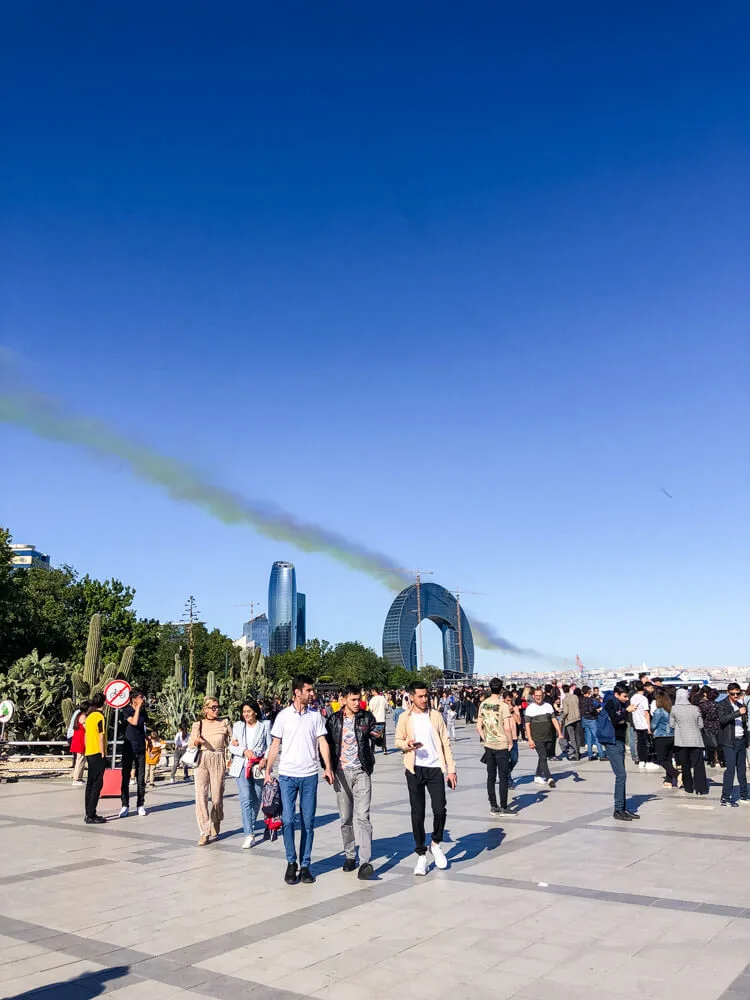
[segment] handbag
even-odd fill
[[[193,746],[186,749],[180,761],[180,766],[189,767],[196,767],[200,761],[201,753],[201,748],[198,746]],[[202,720],[199,726],[199,735],[202,739]]]

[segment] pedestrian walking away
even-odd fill
[[[487,790],[491,815],[511,816],[516,814],[508,807],[508,797],[511,749],[513,744],[512,711],[502,696],[502,681],[498,678],[493,678],[490,682],[490,696],[483,701],[480,707],[477,723],[477,730],[485,749],[484,757],[487,769]]]
[[[85,791],[85,824],[101,824],[106,822],[105,818],[98,814],[97,810],[99,799],[103,785],[104,772],[106,768],[106,742],[105,719],[102,711],[105,701],[103,693],[97,693],[91,698],[90,709],[84,722],[85,738],[84,746],[88,773]]]
[[[735,773],[739,786],[739,801],[744,804],[749,802],[746,770],[748,747],[750,747],[750,733],[748,727],[748,710],[743,700],[741,690],[738,684],[732,682],[727,689],[728,698],[717,704],[720,727],[718,735],[718,743],[723,749],[726,766],[723,779],[721,806],[738,806],[733,797]]]
[[[283,836],[287,862],[285,882],[290,885],[299,883],[312,884],[316,880],[310,869],[313,843],[318,781],[319,755],[323,759],[325,780],[332,785],[334,780],[325,724],[321,714],[309,708],[309,703],[314,694],[314,682],[308,675],[298,675],[292,681],[293,703],[278,713],[271,729],[272,744],[267,759],[266,782],[271,782],[273,766],[280,752],[279,781],[282,803]],[[300,831],[299,864],[295,841],[295,814],[298,797],[300,808]]]
[[[606,754],[615,777],[613,818],[622,821],[632,821],[640,818],[638,811],[627,809],[626,786],[625,749],[628,730],[628,717],[634,708],[630,705],[630,692],[626,683],[616,683],[612,696],[607,697],[597,720],[597,737],[606,749]]]
[[[580,760],[580,750],[582,742],[581,707],[580,699],[574,685],[563,684],[563,696],[561,702],[561,715],[565,734],[568,741],[570,753],[570,759],[576,761]]]
[[[708,786],[704,760],[703,718],[697,706],[690,703],[689,692],[683,688],[676,692],[676,700],[669,718],[674,730],[674,741],[682,768],[683,789],[687,794],[708,795]]]
[[[189,742],[188,727],[183,723],[175,734],[174,741],[174,753],[170,778],[170,783],[175,783],[175,778],[177,770],[184,755],[188,747]],[[189,781],[189,769],[183,766],[183,775],[184,781]]]
[[[249,697],[241,707],[242,720],[234,724],[229,749],[232,759],[229,772],[236,782],[240,802],[244,840],[241,848],[250,849],[256,844],[255,827],[261,804],[261,798],[268,752],[271,744],[269,723],[261,719],[261,711],[257,701]]]
[[[386,718],[387,704],[386,699],[382,693],[377,688],[372,688],[370,701],[368,707],[370,712],[373,716],[377,727],[373,733],[373,738],[374,742],[381,746],[383,754],[387,756],[386,731]]]
[[[399,718],[394,743],[403,752],[406,779],[411,811],[412,828],[417,858],[414,875],[425,876],[428,870],[427,846],[425,840],[425,821],[426,793],[429,792],[433,816],[433,829],[429,849],[437,869],[447,869],[448,861],[441,847],[447,815],[445,783],[452,789],[456,788],[458,778],[444,719],[438,711],[429,709],[429,695],[425,684],[414,682],[410,687],[411,707]]]
[[[378,721],[369,710],[363,711],[359,708],[356,685],[348,685],[343,692],[343,707],[327,719],[326,726],[331,758],[331,766],[335,776],[334,785],[340,817],[342,838],[345,856],[343,871],[350,872],[357,870],[356,851],[359,847],[358,879],[366,880],[374,874],[371,862],[372,828],[370,815],[371,801],[371,778],[375,763],[372,735]]]
[[[129,815],[130,780],[132,771],[135,771],[137,795],[137,807],[139,815],[145,816],[146,757],[147,727],[147,717],[143,693],[138,690],[132,692],[130,704],[121,713],[125,727],[122,751],[121,776],[121,807],[119,815],[123,818]]]
[[[545,700],[545,690],[538,686],[533,692],[531,703],[526,707],[525,718],[526,732],[529,748],[537,751],[538,763],[534,780],[537,784],[544,784],[553,789],[556,783],[550,772],[548,761],[555,756],[555,738],[562,738],[562,732],[552,704]]]
[[[208,696],[204,699],[201,719],[193,724],[188,747],[198,747],[200,751],[198,763],[195,769],[195,790],[196,818],[200,833],[198,846],[206,846],[212,837],[218,837],[224,816],[223,800],[226,774],[226,751],[233,735],[228,718],[220,718],[218,700]],[[208,807],[209,795],[211,799],[210,813]]]
[[[674,743],[672,725],[670,719],[672,707],[672,701],[664,690],[658,691],[652,704],[651,723],[657,764],[665,769],[664,787],[676,788],[678,784],[678,774],[672,763],[672,755]]]

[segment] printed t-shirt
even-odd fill
[[[479,715],[483,728],[485,746],[491,749],[505,750],[510,748],[504,726],[504,720],[511,719],[512,715],[511,711],[507,704],[503,701],[496,702],[487,698],[480,707]]]
[[[90,755],[101,754],[101,749],[99,736],[104,733],[104,716],[102,712],[94,710],[87,716],[84,724],[85,732],[85,755]]]
[[[552,722],[554,711],[553,707],[545,701],[540,706],[534,701],[527,706],[525,714],[526,721],[530,724],[532,739],[536,742],[549,742],[555,739],[556,735]]]
[[[361,765],[359,757],[359,753],[355,730],[355,717],[349,718],[344,715],[343,719],[342,742],[340,765],[342,768],[350,770],[361,770]]]
[[[420,713],[413,712],[411,716],[415,742],[423,743],[415,752],[415,766],[437,768],[441,766],[435,739],[435,733],[428,713],[424,712]]]
[[[631,697],[630,702],[631,706],[635,706],[635,710],[632,714],[632,724],[636,730],[648,730],[648,724],[645,714],[648,710],[648,702],[645,696],[641,693],[637,693]]]
[[[276,717],[271,732],[271,737],[282,740],[279,767],[279,775],[291,777],[305,777],[316,775],[319,769],[318,746],[318,739],[326,735],[325,723],[320,713],[308,709],[298,712],[292,705],[281,711]]]

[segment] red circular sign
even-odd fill
[[[129,703],[131,690],[129,683],[123,680],[111,680],[105,687],[103,691],[106,703],[111,707],[117,709],[123,708]]]

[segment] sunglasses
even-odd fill
[[[219,709],[219,705],[210,705],[212,706],[208,706],[208,710],[214,711],[218,711]]]

